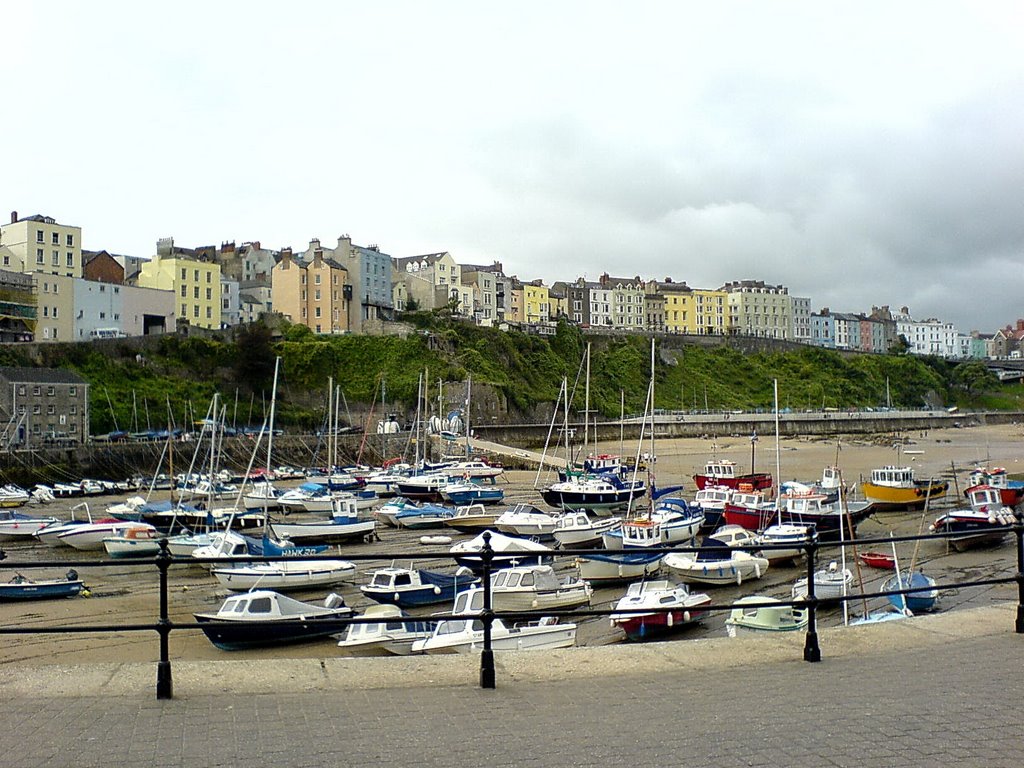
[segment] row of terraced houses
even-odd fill
[[[559,319],[600,332],[754,336],[865,352],[886,352],[902,337],[911,353],[964,359],[1021,355],[1024,320],[993,333],[963,332],[938,319],[914,319],[906,307],[895,313],[883,305],[862,313],[812,309],[812,298],[792,296],[787,287],[748,279],[729,281],[715,288],[692,287],[683,280],[601,275],[597,280],[549,281],[507,275],[502,264],[459,264],[449,251],[395,258],[374,245],[359,246],[346,234],[329,244],[313,238],[304,250],[264,248],[260,242],[224,242],[220,246],[180,247],[170,238],[158,239],[153,256],[139,257],[83,248],[81,227],[63,224],[48,216],[11,214],[9,223],[0,225],[0,341],[72,341],[173,332],[186,325],[215,330],[253,321],[274,312],[319,334],[386,333],[395,317],[406,310],[443,308],[481,325],[553,334]]]

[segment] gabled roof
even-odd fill
[[[77,374],[67,369],[18,367],[0,367],[0,378],[13,382],[39,383],[46,384],[87,384],[87,382]]]

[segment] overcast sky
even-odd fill
[[[883,304],[954,322],[962,330],[991,331],[1024,315],[1024,4],[1006,3],[455,2],[117,3],[19,3],[5,8],[0,64],[5,84],[0,206],[82,227],[84,247],[148,257],[165,235],[186,246],[256,239],[269,248],[304,247],[313,236],[329,244],[341,233],[398,257],[447,250],[461,263],[503,262],[507,274],[550,281],[602,274],[675,280],[710,289],[735,279],[761,279],[812,299],[812,309],[858,312]]]

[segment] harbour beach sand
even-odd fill
[[[960,499],[969,468],[976,464],[1004,467],[1011,473],[1024,471],[1024,431],[1019,424],[928,431],[898,437],[891,435],[782,439],[779,454],[781,478],[808,482],[820,477],[823,466],[839,463],[849,487],[876,467],[898,462],[914,467],[920,479],[937,478],[950,480],[950,496],[934,509]],[[158,609],[157,572],[152,566],[80,568],[92,597],[27,604],[0,604],[0,624],[7,626],[68,626],[101,623],[123,624],[155,621]],[[159,646],[154,631],[110,634],[34,635],[7,636],[0,646],[0,665],[50,665],[156,661]],[[658,440],[655,472],[658,485],[685,485],[684,497],[692,495],[692,475],[713,455],[734,460],[745,471],[752,457],[750,436],[736,435],[713,438]],[[1015,568],[1015,553],[1011,545],[960,553],[948,552],[944,542],[928,541],[915,548],[912,544],[899,545],[905,568],[917,549],[916,565],[941,581],[1010,574]],[[279,648],[226,653],[213,647],[197,629],[171,632],[171,659],[184,661],[331,658],[340,654],[330,641]],[[389,564],[392,554],[409,560],[428,549],[418,543],[420,532],[383,529],[377,542],[342,546],[340,553],[380,554],[380,559],[360,562],[357,580],[335,589],[359,611],[369,604],[357,590],[374,568]],[[199,566],[174,566],[171,571],[170,613],[174,621],[190,621],[193,613],[215,610],[227,593]],[[804,574],[797,568],[773,568],[759,581],[713,590],[714,601],[724,603],[750,593],[787,597],[792,582]],[[878,512],[862,524],[859,535],[915,534],[935,518],[930,509],[927,516],[919,512]],[[948,612],[964,606],[987,607],[1015,599],[1013,585],[949,591],[941,596],[941,611]],[[577,645],[592,647],[621,642],[622,636],[604,616],[580,620]],[[50,549],[38,544],[2,544],[10,561],[88,558],[90,554]],[[501,480],[508,501],[539,503],[534,471],[513,471]],[[753,446],[756,470],[776,473],[775,438],[763,434]],[[717,614],[674,642],[724,636],[724,615]],[[623,594],[625,586],[596,590],[594,606],[609,607]],[[883,574],[866,568],[857,575],[865,590],[878,590]],[[72,502],[63,501],[38,509],[67,519]],[[823,627],[842,623],[841,612],[833,608],[819,614]],[[328,590],[296,595],[310,602],[322,600]],[[572,568],[571,558],[561,558],[557,566],[563,573]],[[446,562],[416,559],[422,566],[443,567]],[[550,472],[541,474],[540,486],[552,480]],[[8,563],[0,563],[0,573],[9,575]],[[617,447],[603,445],[601,450],[618,453]],[[623,452],[629,456],[637,446],[625,446]],[[853,611],[861,610],[860,602],[850,605]]]

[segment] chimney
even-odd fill
[[[11,222],[9,222],[13,224],[18,222],[18,216],[17,211],[12,211],[11,214]]]
[[[673,282],[671,277],[665,277],[664,282],[668,284],[670,284]]]

